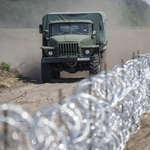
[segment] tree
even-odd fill
[[[130,12],[131,13],[127,13],[129,14],[129,18],[131,22],[132,25],[134,26],[138,26],[144,24],[145,24],[147,19],[146,18],[146,14],[149,10],[150,8],[149,4],[145,1],[141,0],[133,0],[135,1],[131,0],[123,0],[123,1],[128,8]]]

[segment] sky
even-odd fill
[[[150,0],[144,0],[149,4],[150,4]]]

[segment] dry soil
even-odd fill
[[[62,89],[62,93],[63,97],[68,97],[74,93],[77,86],[80,80],[88,76],[88,72],[80,72],[75,74],[71,74],[64,72],[61,73],[61,78],[55,81],[55,83],[51,84],[48,83],[44,84],[41,83],[40,71],[41,51],[40,47],[41,45],[41,35],[39,34],[37,29],[0,29],[0,62],[4,61],[12,63],[12,68],[18,68],[19,72],[25,76],[27,76],[20,79],[19,78],[11,81],[4,85],[0,89],[0,103],[13,103],[21,106],[32,114],[33,114],[42,107],[46,107],[47,105],[60,100],[59,89]],[[133,52],[137,53],[138,50],[143,54],[150,52],[150,29],[146,28],[129,29],[125,28],[114,28],[112,29],[108,29],[108,33],[109,37],[108,47],[106,51],[106,62],[109,70],[114,67],[114,65],[121,63],[121,59],[127,60],[133,57]],[[141,130],[136,134],[132,135],[125,149],[128,150],[150,150],[150,114],[148,114],[143,117],[141,124]]]

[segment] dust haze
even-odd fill
[[[10,62],[13,65],[10,67],[14,68],[18,68],[19,72],[30,77],[36,78],[40,78],[40,66],[41,52],[40,48],[42,39],[41,38],[39,34],[37,29],[0,29],[0,43],[1,47],[0,56],[0,61]]]
[[[42,36],[43,35],[39,34],[38,27],[42,20],[42,16],[50,12],[72,12],[95,11],[102,11],[106,13],[107,19],[107,24],[108,34],[109,38],[108,47],[106,51],[106,58],[107,68],[110,70],[116,65],[121,63],[121,59],[127,60],[132,58],[133,52],[137,53],[138,49],[141,54],[150,53],[150,28],[131,28],[128,26],[129,22],[125,22],[122,14],[121,7],[117,8],[114,2],[116,0],[82,0],[82,4],[79,4],[79,0],[73,1],[69,1],[66,5],[63,0],[60,1],[58,7],[52,5],[48,6],[44,5],[44,0],[42,1],[43,5],[41,7],[45,8],[45,12],[37,13],[32,17],[36,18],[37,23],[35,27],[31,29],[26,26],[26,28],[13,29],[3,28],[2,29],[0,25],[0,63],[3,61],[8,63],[9,61],[12,65],[12,67],[18,68],[19,72],[22,74],[35,79],[41,79],[41,62],[42,52],[40,48],[42,45]],[[24,84],[24,83],[17,85],[12,88],[5,89],[1,92],[0,90],[0,103],[12,103],[20,105],[30,112],[35,114],[39,108],[44,107],[57,101],[60,100],[60,95],[59,90],[62,89],[62,94],[64,97],[68,97],[72,95],[76,90],[77,85],[78,87],[78,82],[73,83],[69,83],[41,84],[34,84],[29,82],[28,84]],[[144,145],[148,150],[149,148],[150,135],[148,136],[150,132],[150,115],[147,115],[139,133],[132,136],[126,150],[133,149],[144,149]],[[79,72],[75,74],[70,74],[62,71],[61,76],[63,78],[68,78],[72,77],[75,78],[79,78],[88,76],[88,72]],[[35,5],[35,9],[41,9]],[[53,2],[58,3],[57,0]]]
[[[72,12],[95,11],[102,11],[106,13],[107,19],[107,24],[108,34],[109,38],[108,47],[106,51],[106,62],[109,69],[113,68],[115,64],[116,65],[120,63],[122,59],[126,60],[131,58],[133,53],[139,51],[144,54],[149,52],[150,38],[150,29],[132,29],[126,26],[128,23],[124,24],[124,27],[120,26],[120,22],[123,22],[123,18],[120,10],[115,7],[113,1],[111,4],[111,9],[107,6],[107,2],[100,1],[96,0],[89,1],[83,0],[81,5],[77,5],[72,0],[67,6],[62,2],[60,2],[60,7],[55,9],[55,12],[63,11]],[[12,63],[12,67],[18,67],[18,69],[21,73],[30,77],[40,79],[41,77],[40,69],[42,53],[40,48],[42,45],[42,36],[37,29],[42,20],[41,16],[46,14],[36,14],[37,21],[38,23],[35,29],[27,29],[23,28],[17,29],[0,29],[0,44],[1,48],[0,53],[0,62],[4,61]],[[70,75],[65,72],[61,73],[61,77],[68,76],[74,77],[87,76],[88,74],[87,72],[83,73],[78,73],[74,75]],[[50,6],[50,9],[44,13],[48,13],[54,10],[53,6]],[[108,4],[110,7],[110,2]]]

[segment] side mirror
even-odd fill
[[[99,23],[99,28],[101,31],[104,30],[104,27],[102,22]]]
[[[39,33],[43,33],[43,25],[39,25]]]
[[[44,34],[43,34],[46,39],[49,40],[49,34],[48,36],[49,31],[48,30],[44,30]]]

